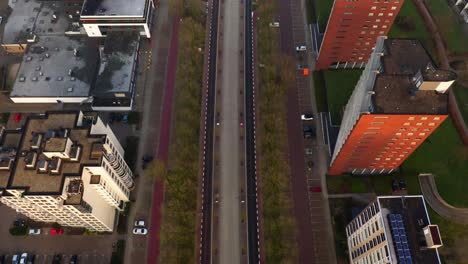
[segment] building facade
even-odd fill
[[[353,219],[346,227],[347,242],[348,246],[350,263],[355,264],[371,264],[431,263],[435,264],[440,263],[440,259],[437,249],[442,246],[442,242],[439,230],[437,225],[431,225],[424,200],[422,196],[383,196],[379,197],[365,208],[357,215]]]
[[[336,175],[345,173],[358,174],[381,174],[390,173],[399,167],[402,162],[417,149],[432,132],[448,117],[447,100],[446,92],[456,78],[456,73],[437,69],[424,48],[419,41],[406,39],[387,39],[380,37],[374,51],[360,79],[347,104],[333,154],[329,174]]]
[[[153,0],[137,0],[133,1],[121,0],[105,0],[101,1],[91,0],[85,0],[81,13],[80,20],[86,32],[89,37],[105,37],[109,31],[138,31],[142,37],[151,38],[151,31],[152,17],[155,7]]]
[[[363,68],[369,59],[377,40],[378,36],[386,36],[392,26],[404,0],[335,0],[329,19],[327,27],[321,44],[315,70],[319,70],[331,68]]]
[[[117,212],[124,210],[125,203],[129,201],[130,191],[134,187],[133,174],[123,159],[124,151],[111,129],[97,116],[73,112],[49,112],[45,114],[28,117],[23,131],[4,131],[0,142],[3,150],[7,150],[8,154],[0,155],[1,161],[8,161],[9,166],[0,166],[0,201],[18,212],[36,221],[43,222],[55,222],[63,226],[82,227],[92,231],[105,232],[113,231],[118,216]]]

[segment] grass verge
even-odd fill
[[[286,123],[287,109],[287,90],[294,76],[294,65],[290,58],[280,57],[279,53],[277,31],[272,30],[268,25],[277,9],[273,3],[265,1],[259,5],[258,11],[260,19],[258,25],[258,43],[257,58],[265,67],[259,68],[259,118],[257,124],[258,171],[261,176],[260,186],[263,205],[262,215],[263,221],[263,231],[266,263],[297,263],[297,248],[295,236],[295,220],[291,213],[292,209],[292,202],[290,194],[289,177],[289,167],[286,159],[287,147],[286,141],[287,135]]]
[[[162,223],[160,237],[161,242],[159,263],[195,263],[196,224],[197,218],[197,194],[198,166],[199,138],[203,69],[203,52],[198,51],[205,46],[205,15],[200,1],[192,0],[171,1],[171,12],[180,12],[182,19],[179,30],[179,50],[175,94],[174,117],[169,154],[168,171],[163,177],[165,181],[165,192]]]
[[[457,100],[458,107],[460,110],[462,114],[464,120],[468,125],[468,88],[464,87],[459,84],[455,83],[452,87],[454,93]]]
[[[323,71],[314,71],[313,73],[314,87],[316,99],[317,107],[318,112],[328,112],[327,98],[327,94],[325,82],[323,74]]]
[[[326,97],[328,101],[328,110],[330,111],[333,124],[337,125],[341,124],[342,116],[346,105],[360,77],[362,73],[362,70],[327,70],[323,72],[327,92]]]
[[[434,19],[439,31],[440,31],[450,54],[459,54],[468,53],[468,37],[463,30],[463,26],[457,17],[451,9],[447,0],[426,0],[427,5],[431,14]]]

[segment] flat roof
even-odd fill
[[[81,6],[80,2],[50,1],[26,0],[17,0],[13,3],[11,0],[12,11],[10,15],[4,19],[5,24],[4,33],[2,41],[5,44],[9,44],[26,43],[28,39],[35,35],[40,36],[62,34],[68,31],[77,31],[78,27],[73,25],[73,22],[79,22],[79,17]]]
[[[115,98],[114,93],[125,92],[130,92],[132,87],[131,82],[135,67],[139,43],[139,37],[137,32],[127,32],[115,32],[109,33],[104,42],[104,47],[100,61],[99,70],[94,89],[91,94],[102,97],[109,96],[107,97]]]
[[[448,114],[447,106],[448,100],[447,94],[442,94],[435,91],[421,90],[417,90],[413,80],[413,78],[419,71],[423,77],[424,81],[447,81],[454,80],[456,76],[455,72],[439,70],[420,41],[413,39],[386,39],[384,42],[384,56],[381,57],[381,63],[383,70],[376,78],[373,89],[375,93],[373,98],[375,113],[402,114]]]
[[[146,3],[152,0],[101,0],[85,0],[83,6],[81,13],[81,16],[120,16],[143,17],[145,12]]]
[[[423,230],[423,228],[430,224],[429,217],[427,213],[423,196],[386,196],[384,197],[378,197],[378,199],[385,224],[385,231],[389,243],[393,243],[392,249],[395,247],[395,242],[392,235],[390,219],[390,215],[401,215],[412,259],[414,263],[440,263],[438,253],[436,249],[432,249],[426,248]]]
[[[34,135],[40,133],[45,135],[50,129],[70,129],[68,136],[73,142],[81,147],[81,154],[78,162],[62,160],[61,167],[58,174],[52,174],[50,172],[38,173],[37,163],[35,169],[30,169],[26,168],[25,159],[22,155],[18,156],[10,181],[9,188],[22,187],[29,188],[28,192],[35,193],[58,193],[62,191],[63,184],[66,176],[80,176],[83,165],[99,166],[103,157],[91,158],[91,148],[95,142],[104,142],[106,135],[89,135],[89,128],[75,126],[77,119],[78,113],[72,112],[54,112],[43,115],[29,116],[24,127],[23,138],[20,145],[20,151],[24,153],[31,151],[31,141]],[[37,151],[38,155],[37,160],[47,159],[41,152],[44,148],[47,141],[43,138],[41,145]]]
[[[4,131],[4,133],[0,140],[0,159],[8,159],[15,158],[16,153],[17,153],[21,137],[21,131]],[[0,190],[6,187],[12,170],[0,170]]]
[[[28,46],[23,57],[23,61],[20,66],[10,97],[88,97],[89,95],[95,72],[98,58],[98,41],[91,38],[84,38],[61,35],[51,36],[40,37],[38,42]]]

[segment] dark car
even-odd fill
[[[36,255],[30,254],[29,254],[27,258],[26,264],[34,264],[35,256]]]
[[[5,256],[4,255],[0,255],[0,264],[5,264],[6,263],[5,260]]]
[[[24,219],[20,219],[22,218],[15,220],[13,224],[15,228],[16,227],[25,227],[26,225],[26,220]]]
[[[406,190],[406,182],[404,180],[400,180],[398,184],[400,189],[402,190]]]
[[[148,167],[149,163],[151,163],[153,160],[154,159],[153,156],[149,155],[144,155],[142,159],[143,163],[142,164],[142,168],[145,169]]]
[[[393,179],[392,182],[392,191],[397,191],[399,188],[398,181],[395,179]]]
[[[312,126],[304,125],[303,128],[303,132],[304,138],[313,138],[311,137],[315,136],[315,131]]]
[[[61,259],[62,259],[61,255],[57,254],[55,255],[54,255],[53,259],[52,264],[61,264]]]
[[[70,264],[77,264],[78,262],[78,256],[76,255],[72,255],[70,260]]]

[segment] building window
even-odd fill
[[[388,16],[393,16],[393,13],[388,13]]]
[[[419,133],[419,136],[425,136],[426,133]]]
[[[434,120],[440,120],[440,117],[434,117],[433,121]]]
[[[370,16],[374,16],[374,13],[370,12],[372,13],[367,14]]]
[[[352,15],[352,12],[344,12],[344,15]]]
[[[378,28],[378,25],[373,25],[373,28]]]
[[[407,126],[411,125],[410,124],[409,122],[406,122],[402,125]]]
[[[383,16],[383,13],[379,13],[378,16]]]
[[[372,6],[371,9],[372,10],[376,10],[377,7],[376,6]]]
[[[381,19],[376,19],[375,23],[376,22],[378,23],[381,22]]]
[[[379,31],[380,36],[381,35],[384,35],[384,31]]]
[[[385,29],[389,26],[386,25],[382,25],[382,28]]]
[[[422,126],[423,123],[419,122],[415,124],[417,125],[415,126]]]
[[[391,9],[392,10],[396,10],[398,8],[396,6],[392,6]]]

